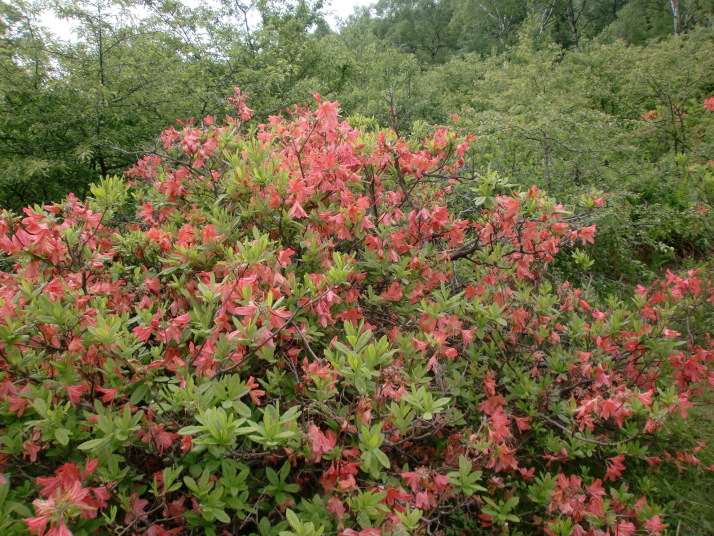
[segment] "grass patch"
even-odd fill
[[[677,462],[660,464],[645,477],[643,484],[650,486],[652,499],[659,504],[665,505],[668,515],[665,521],[669,524],[668,534],[683,536],[697,536],[714,535],[714,471],[707,468],[714,468],[714,404],[710,401],[698,403],[696,407],[691,408],[689,418],[685,420],[678,417],[668,424],[667,428],[671,433],[672,441],[667,449],[673,455],[677,452],[692,452],[700,447],[694,455],[701,463],[697,466]]]

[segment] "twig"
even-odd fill
[[[556,421],[545,415],[538,413],[539,417],[569,434],[573,437],[584,442],[601,446],[614,447],[627,443],[637,438],[640,434],[640,432],[635,433],[634,435],[621,441],[615,442],[605,442],[593,439],[585,438],[573,430],[570,430]]]

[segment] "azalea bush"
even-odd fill
[[[598,308],[582,290],[549,279],[548,266],[562,248],[593,243],[596,234],[536,188],[518,193],[496,176],[466,179],[463,156],[470,143],[439,127],[421,140],[404,140],[390,130],[362,131],[340,118],[337,104],[315,96],[314,110],[299,106],[251,130],[245,96],[237,89],[231,117],[184,123],[163,133],[163,151],[145,157],[123,178],[106,178],[93,187],[87,202],[71,196],[59,203],[0,218],[0,309],[0,530],[1,534],[87,535],[250,534],[292,536],[492,533],[570,535],[658,534],[666,528],[667,512],[632,485],[641,473],[668,461],[697,465],[696,451],[668,451],[666,423],[673,414],[686,415],[692,399],[714,383],[714,342],[691,320],[709,314],[714,286],[697,273],[675,274]],[[472,205],[457,216],[447,208],[454,195],[471,197]]]

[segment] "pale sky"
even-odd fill
[[[331,0],[329,8],[328,6],[327,11],[334,11],[336,18],[345,19],[353,13],[355,7],[364,6],[375,3],[378,0]],[[336,22],[332,19],[328,19],[334,29],[335,23]]]
[[[376,2],[376,0],[328,0],[325,11],[334,13],[332,16],[326,17],[333,29],[337,29],[338,20],[344,20],[353,13],[355,7],[368,5]],[[61,39],[68,40],[72,40],[72,25],[70,21],[65,20],[61,20],[50,13],[46,12],[41,19],[42,24],[50,30],[55,35]],[[189,0],[185,3],[193,4],[198,2]]]

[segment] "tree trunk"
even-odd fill
[[[670,0],[670,3],[673,15],[673,19],[674,35],[679,38],[681,31],[681,23],[680,0]]]
[[[582,7],[580,13],[576,16],[573,4],[573,0],[568,0],[566,12],[567,21],[570,28],[572,43],[573,41],[573,50],[578,53],[579,49],[579,35],[577,25],[578,19],[581,12],[582,14]]]

